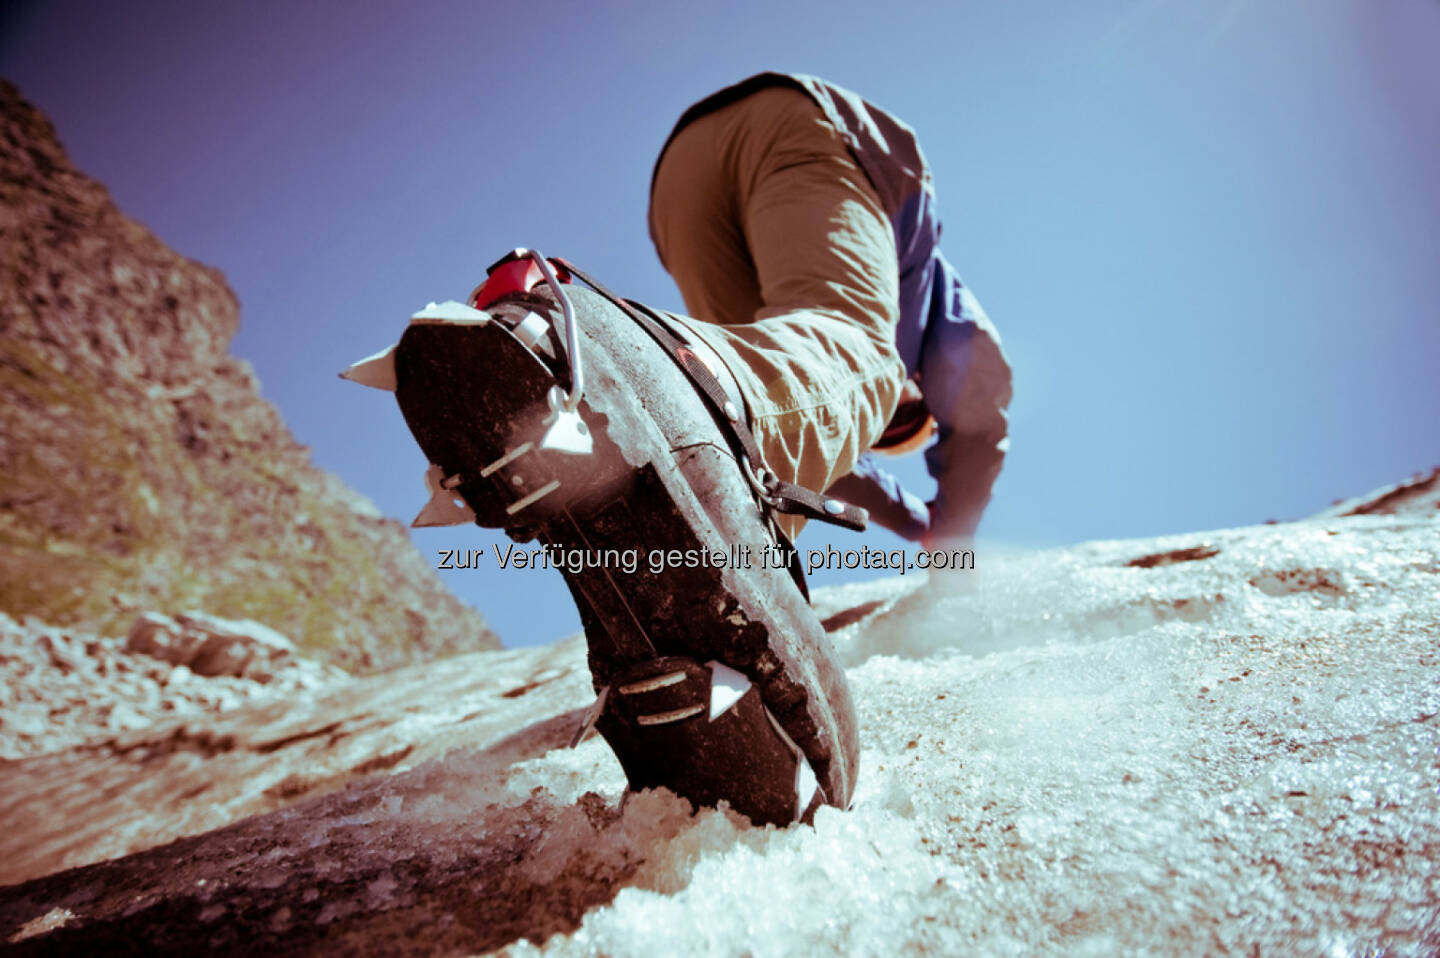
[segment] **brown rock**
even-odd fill
[[[226,618],[253,619],[293,638],[301,652],[352,669],[380,669],[451,653],[499,646],[479,615],[448,593],[397,522],[380,516],[370,502],[312,464],[273,406],[260,397],[253,371],[227,351],[239,324],[238,302],[219,271],[181,256],[116,208],[104,187],[71,167],[50,123],[8,84],[0,85],[0,457],[0,611],[112,635],[128,628],[135,609],[201,608]]]

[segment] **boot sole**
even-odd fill
[[[498,321],[478,325],[424,324],[409,326],[395,353],[397,398],[409,427],[429,460],[460,481],[456,489],[483,526],[502,528],[517,541],[537,539],[557,554],[572,550],[617,561],[561,570],[582,617],[596,691],[664,656],[724,663],[753,682],[765,707],[807,758],[828,804],[849,807],[858,765],[855,718],[846,680],[820,622],[781,564],[767,567],[759,549],[772,542],[747,483],[711,414],[677,367],[635,323],[599,295],[572,286],[568,293],[577,312],[587,385],[579,411],[595,445],[590,455],[571,455],[540,448],[548,394],[557,381],[568,388],[568,375],[561,365],[526,348],[506,326],[528,312],[558,316],[558,308],[548,293],[532,294],[488,307]],[[646,749],[683,750],[685,736],[666,728],[667,744],[624,730],[621,717],[609,708],[600,728],[636,786],[665,784],[703,804],[713,804],[717,784],[686,788],[696,763],[676,759],[673,785]],[[619,567],[619,559],[632,548],[639,555],[635,572]],[[721,795],[743,812],[745,795]],[[740,751],[720,762],[744,760]]]

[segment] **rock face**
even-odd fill
[[[103,186],[71,168],[49,122],[9,85],[0,83],[0,508],[0,610],[108,634],[123,633],[139,609],[202,609],[223,617],[254,619],[294,639],[301,650],[352,670],[387,667],[458,651],[474,651],[499,645],[478,614],[452,597],[410,543],[400,523],[382,518],[369,502],[314,465],[259,390],[250,366],[227,353],[239,321],[238,303],[219,271],[182,257],[116,208]]]
[[[243,623],[192,614],[172,618],[149,612],[138,618],[126,641],[31,622],[22,625],[0,612],[0,762],[40,756],[167,722],[213,719],[245,706],[297,701],[349,676],[338,668],[295,656],[284,639],[257,623]]]
[[[227,620],[194,612],[171,617],[147,612],[137,619],[127,638],[126,651],[148,655],[176,666],[183,666],[200,675],[212,677],[226,675],[268,683],[293,660],[294,646],[285,637],[258,623]]]

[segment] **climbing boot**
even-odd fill
[[[654,310],[567,281],[575,268],[519,249],[501,261],[466,303],[434,304],[416,313],[396,346],[354,366],[345,377],[395,392],[404,418],[428,460],[432,499],[416,520],[426,524],[465,522],[504,529],[515,541],[537,541],[565,577],[584,627],[597,700],[580,733],[593,725],[613,749],[633,789],[667,787],[698,805],[728,804],[757,823],[784,824],[810,816],[821,802],[848,808],[857,772],[856,722],[845,676],[796,575],[793,552],[772,519],[778,509],[860,525],[864,515],[785,484],[766,471],[744,421],[743,400],[686,328]]]

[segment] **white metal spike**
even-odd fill
[[[573,736],[569,744],[569,748],[575,748],[585,739],[598,720],[603,710],[610,691],[610,686],[606,686],[600,692],[596,700],[584,714],[580,725]]]
[[[394,358],[395,344],[355,363],[339,374],[341,378],[374,388],[395,392],[397,385]]]
[[[717,661],[712,660],[706,664],[712,671],[709,713],[709,720],[713,721],[736,703],[751,686],[751,682],[741,673]]]
[[[797,779],[797,808],[795,816],[797,820],[801,818],[819,790],[819,782],[802,750],[799,755]]]
[[[577,455],[587,455],[593,450],[593,438],[578,412],[564,408],[565,395],[558,386],[553,386],[547,396],[551,411],[545,422],[548,428],[540,443],[540,447]]]
[[[781,739],[797,758],[797,765],[795,785],[797,804],[795,816],[796,820],[800,819],[820,789],[818,780],[813,771],[804,752],[785,731],[768,707],[763,710],[768,720]]]
[[[412,527],[421,528],[467,524],[475,521],[474,511],[453,491],[445,487],[447,478],[438,465],[430,464],[425,476],[426,486],[431,495],[430,499],[411,523]]]
[[[431,303],[411,316],[411,324],[483,324],[491,320],[490,314],[454,300],[441,303]]]

